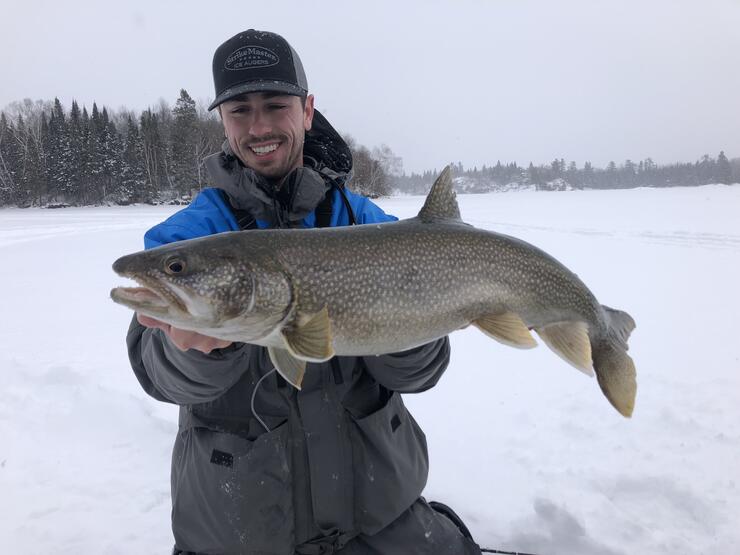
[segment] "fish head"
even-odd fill
[[[278,268],[272,268],[257,257],[251,260],[243,251],[215,237],[178,242],[121,257],[113,265],[113,270],[121,276],[135,280],[141,287],[116,287],[111,292],[111,298],[116,302],[132,309],[141,314],[167,323],[176,327],[226,339],[247,341],[268,335],[283,320],[290,308],[290,285]]]

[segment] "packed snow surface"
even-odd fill
[[[452,334],[452,363],[437,387],[423,394],[406,396],[407,404],[427,434],[432,470],[425,496],[455,507],[482,546],[548,555],[740,553],[740,344],[737,325],[740,312],[740,187],[707,186],[698,188],[607,191],[519,192],[459,196],[463,219],[475,226],[513,235],[543,248],[579,275],[602,303],[630,312],[638,324],[629,343],[638,371],[638,399],[632,420],[623,419],[606,401],[595,382],[567,365],[545,346],[525,352],[505,347],[472,328]],[[143,232],[175,210],[171,207],[0,210],[0,371],[0,546],[3,553],[124,554],[168,553],[171,548],[169,484],[170,450],[176,431],[176,408],[147,398],[128,366],[124,338],[132,313],[108,300],[109,288],[123,283],[109,267],[118,256],[141,249]],[[420,196],[381,200],[384,209],[401,217],[413,217],[424,201]]]

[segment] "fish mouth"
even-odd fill
[[[136,281],[141,287],[117,287],[111,290],[110,295],[113,301],[146,315],[154,317],[171,315],[172,309],[184,313],[188,313],[187,307],[183,302],[172,290],[165,286],[158,280],[146,276],[132,275],[123,275]]]

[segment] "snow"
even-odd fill
[[[521,352],[496,343],[473,328],[453,334],[453,361],[437,387],[420,395],[406,395],[406,403],[427,434],[432,471],[425,496],[453,506],[482,546],[544,555],[740,553],[740,344],[737,340],[740,272],[740,187],[706,186],[697,188],[606,191],[516,192],[458,196],[463,218],[474,225],[514,235],[539,246],[576,272],[604,304],[628,311],[638,323],[629,345],[638,370],[638,397],[633,419],[622,419],[605,400],[595,381],[569,367],[544,346]],[[176,429],[176,409],[146,397],[129,368],[123,339],[132,314],[108,299],[109,288],[122,283],[109,268],[115,257],[140,249],[144,230],[176,210],[174,206],[109,208],[0,210],[0,370],[0,545],[6,553],[168,553],[173,542],[169,528],[169,456]],[[385,210],[405,218],[418,212],[423,199],[407,196],[380,201]]]

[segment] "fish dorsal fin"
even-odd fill
[[[442,171],[436,180],[427,197],[424,205],[418,215],[419,219],[424,222],[431,222],[450,219],[455,220],[460,220],[460,214],[458,205],[452,185],[450,166],[448,164]]]
[[[575,321],[569,321],[550,324],[535,330],[545,343],[557,354],[567,362],[579,370],[590,376],[594,375],[590,340],[588,334],[588,326],[585,322]]]
[[[295,358],[288,350],[275,347],[268,347],[268,353],[273,364],[280,375],[289,383],[299,390],[301,389],[302,381],[305,373],[306,361]]]
[[[296,358],[313,362],[322,362],[334,357],[334,351],[332,343],[331,325],[327,309],[325,306],[320,312],[299,318],[296,326],[281,330],[288,351]]]
[[[534,348],[537,344],[527,326],[517,314],[510,312],[492,315],[485,315],[472,323],[487,335],[500,342],[506,345],[518,348]]]

